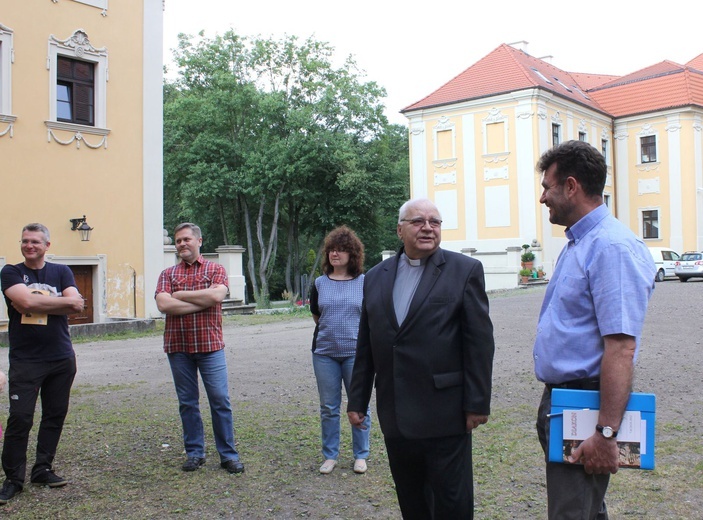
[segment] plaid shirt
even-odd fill
[[[164,336],[164,352],[169,353],[181,352],[192,353],[206,353],[218,351],[224,348],[221,303],[195,313],[183,315],[167,315]],[[205,260],[201,254],[191,266],[184,261],[163,271],[160,275],[155,294],[165,292],[171,294],[177,291],[185,290],[190,291],[206,289],[213,285],[221,285],[228,286],[227,274],[223,266],[217,263]]]

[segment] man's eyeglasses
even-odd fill
[[[433,228],[437,228],[441,227],[442,220],[435,218],[426,219],[418,217],[411,219],[400,219],[401,222],[409,222],[412,226],[417,227],[423,227],[427,223]]]

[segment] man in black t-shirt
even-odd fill
[[[27,446],[37,399],[41,395],[42,416],[37,437],[36,459],[29,478],[33,484],[60,487],[68,482],[53,472],[52,465],[68,408],[70,391],[76,371],[75,356],[71,342],[67,315],[83,310],[84,302],[75,285],[73,274],[67,266],[45,262],[44,257],[50,246],[49,230],[42,224],[35,223],[26,225],[22,230],[21,247],[24,262],[14,265],[6,265],[0,273],[1,286],[8,307],[9,327],[9,416],[5,433],[1,464],[7,477],[0,491],[0,505],[4,504],[23,489],[26,473]]]

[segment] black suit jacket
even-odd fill
[[[375,380],[378,417],[384,436],[418,439],[458,435],[466,432],[465,412],[488,415],[490,410],[494,341],[482,264],[475,259],[456,253],[438,249],[427,261],[403,325],[397,323],[392,297],[397,265],[401,253],[376,266],[367,273],[364,284],[364,295],[355,363],[349,395],[348,411],[366,412]]]

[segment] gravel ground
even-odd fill
[[[657,394],[657,442],[670,445],[672,441],[698,439],[697,445],[703,436],[703,405],[701,395],[703,352],[701,345],[703,322],[700,315],[703,301],[703,281],[694,280],[685,284],[674,281],[658,282],[648,313],[636,375],[635,390]],[[236,421],[236,408],[260,404],[290,403],[291,414],[315,414],[316,389],[310,361],[310,343],[313,330],[313,320],[284,321],[263,325],[224,327]],[[491,315],[494,323],[497,348],[494,369],[494,410],[524,406],[536,410],[542,387],[534,378],[531,356],[537,318],[545,287],[538,287],[491,294]],[[172,414],[176,414],[175,396],[169,368],[162,350],[160,336],[132,340],[85,343],[76,346],[79,370],[75,385],[79,388],[115,386],[116,392],[105,392],[105,400],[124,398],[118,388],[134,384],[145,399],[173,401]],[[537,495],[543,492],[541,464],[537,464],[513,475],[516,480],[525,479],[531,481]],[[539,497],[534,504],[525,505],[538,509],[508,512],[501,518],[543,518],[544,497]],[[698,487],[673,498],[691,504],[689,510],[703,512],[703,491]],[[700,449],[689,455],[692,471],[702,472],[703,459]],[[399,518],[398,510],[374,513],[372,507],[363,517]],[[683,457],[687,455],[673,453],[657,458],[657,471],[666,472],[668,457]],[[650,518],[683,518],[649,510],[646,516]],[[318,490],[312,487],[308,497],[298,495],[293,499],[313,502]],[[306,471],[313,477],[321,460],[311,460]],[[526,435],[535,435],[532,424],[520,424]],[[0,368],[7,370],[7,358],[2,356]],[[246,463],[247,446],[240,448]],[[368,472],[374,472],[373,453]],[[247,467],[247,476],[257,468]],[[629,519],[644,517],[630,513]],[[294,516],[317,517],[312,514]]]

